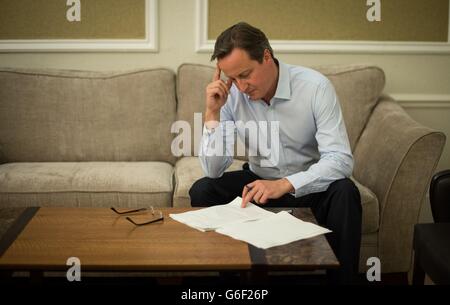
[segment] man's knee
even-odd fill
[[[356,207],[360,208],[361,204],[361,200],[360,193],[357,187],[354,182],[350,179],[349,178],[345,178],[345,179],[338,180],[332,183],[330,186],[329,190],[334,193],[338,194],[338,197],[348,199],[343,201],[349,203],[353,203]]]
[[[334,192],[341,192],[346,194],[357,195],[359,196],[359,191],[358,189],[352,180],[348,178],[344,178],[333,182],[330,186],[330,190]]]
[[[189,195],[192,203],[200,203],[204,201],[204,195],[205,193],[209,193],[209,188],[211,188],[211,185],[208,180],[211,178],[204,177],[194,182],[189,191]]]

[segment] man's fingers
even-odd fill
[[[256,189],[251,189],[244,198],[242,203],[242,207],[245,207],[247,203],[251,201],[254,197],[257,191]]]
[[[229,91],[229,90],[223,81],[219,80],[219,81],[213,83],[209,85],[208,90],[212,92],[214,90],[215,90],[214,92],[218,91],[216,90],[220,90],[223,92],[223,96],[224,96],[228,95]]]
[[[266,204],[268,199],[268,195],[264,194],[263,194],[259,201],[260,204]]]
[[[229,89],[227,85],[226,85],[224,81],[220,80],[219,82],[216,83],[226,92],[227,92],[227,94],[229,93]]]
[[[252,182],[247,184],[246,186],[250,189],[253,189],[251,188],[255,187],[256,183],[258,180],[256,180]]]
[[[256,180],[244,186],[243,192],[242,195],[242,202],[241,207],[244,208],[245,208],[246,204],[253,199],[253,195],[256,193],[256,189],[254,188],[257,181],[258,180]],[[253,191],[253,194],[250,193]]]
[[[232,81],[229,77],[226,83],[228,90],[230,90],[233,82]]]
[[[257,204],[260,204],[260,200],[263,195],[263,191],[261,190],[259,191],[255,194],[255,195],[253,199]]]
[[[242,196],[242,200],[241,207],[244,208],[245,208],[245,207],[248,202],[247,200],[246,202],[246,198],[248,194],[251,189],[247,186],[249,185],[245,185],[243,189]]]
[[[223,99],[227,97],[227,92],[220,86],[215,86],[217,87],[212,87],[209,92],[213,95],[219,95],[219,97]]]
[[[213,81],[216,81],[220,79],[221,70],[220,69],[218,66],[219,65],[216,65],[216,69],[213,77]]]
[[[247,186],[244,186],[243,189],[241,199],[242,197],[242,203],[243,201],[243,200],[248,192],[248,190]]]
[[[241,207],[244,208],[245,208],[247,203],[246,198],[249,191],[248,187],[246,186],[245,185],[243,191],[242,196],[242,200]]]

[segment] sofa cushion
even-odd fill
[[[175,173],[176,185],[173,202],[174,207],[186,207],[190,206],[189,190],[193,183],[204,176],[203,172],[201,168],[199,159],[195,157],[183,157],[175,164]],[[352,177],[352,179],[360,192],[361,198],[361,203],[363,208],[362,227],[362,233],[367,233],[376,232],[379,227],[379,208],[378,201],[373,192],[366,187],[362,185]],[[244,162],[239,160],[235,160],[226,171],[241,170]]]
[[[164,162],[41,162],[37,163],[9,163],[0,165],[0,206],[84,206],[106,207],[115,206],[119,207],[158,206],[171,206],[171,200],[173,189],[173,166]]]
[[[368,65],[330,65],[324,66],[312,67],[327,76],[333,84],[339,98],[348,134],[352,150],[352,152],[372,111],[385,85],[385,78],[384,73],[380,68]],[[211,81],[214,71],[214,67],[195,64],[185,64],[180,66],[178,70],[177,85],[178,111],[177,116],[178,120],[188,121],[193,126],[194,112],[203,113],[205,102],[205,89],[207,85]]]
[[[175,186],[173,202],[173,207],[191,207],[190,203],[189,190],[195,181],[205,176],[202,169],[198,157],[183,157],[176,162],[175,169]],[[225,171],[230,171],[241,170],[244,163],[244,161],[238,160],[234,160],[230,167]]]
[[[381,95],[385,84],[385,76],[383,70],[378,67],[367,65],[329,65],[325,66],[312,67],[322,73],[332,82],[340,101],[342,111],[352,151],[353,151],[369,118]]]
[[[204,119],[203,114],[204,114],[206,91],[206,85],[212,80],[214,69],[209,66],[194,64],[183,64],[179,66],[177,73],[177,120],[188,122],[191,127],[191,138],[198,141],[192,141],[191,146],[190,155],[182,154],[185,156],[198,156],[197,148],[198,150],[199,140],[202,135],[202,130]],[[194,113],[198,113],[202,114],[200,123],[194,120]]]
[[[10,69],[2,68],[0,72],[0,163],[12,162],[71,161],[162,161],[174,163],[175,159],[170,148],[173,135],[169,129],[176,117],[175,78],[173,71],[163,69],[143,70],[124,72],[91,72],[56,70],[42,70]]]
[[[375,194],[367,187],[358,182],[354,177],[350,177],[357,187],[360,193],[361,200],[361,204],[363,209],[362,222],[362,234],[377,232],[379,228],[380,219],[380,215],[379,211],[380,209],[378,200]]]

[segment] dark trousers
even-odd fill
[[[279,199],[270,200],[262,207],[309,207],[320,225],[329,229],[333,232],[325,235],[329,243],[340,263],[341,267],[336,270],[328,270],[328,276],[331,283],[349,284],[355,282],[358,270],[360,250],[362,209],[360,195],[358,189],[349,178],[334,181],[324,192],[310,194],[297,198],[287,193]],[[245,166],[243,170],[224,173],[222,177],[215,179],[205,177],[196,181],[189,191],[192,206],[201,207],[228,203],[242,194],[243,187],[247,184],[260,178]]]

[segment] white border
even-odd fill
[[[42,51],[71,52],[69,51],[86,52],[134,51],[139,52],[158,52],[158,4],[158,0],[145,0],[146,9],[145,14],[146,37],[143,39],[74,39],[70,40],[62,39],[43,40],[45,39],[27,40],[0,40],[0,52],[21,52]]]
[[[282,40],[270,40],[271,45],[274,50],[281,53],[398,53],[421,54],[443,54],[450,53],[450,5],[449,8],[449,17],[448,42],[423,43],[417,42],[398,42],[376,41],[308,41],[292,40],[288,41]],[[209,53],[213,51],[215,40],[207,40],[208,26],[208,0],[196,0],[197,24],[196,51],[200,53]]]

